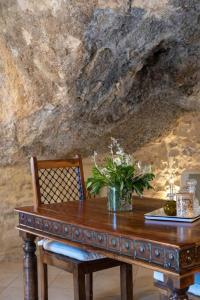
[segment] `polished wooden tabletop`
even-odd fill
[[[24,242],[24,256],[25,300],[38,300],[37,269],[37,261],[35,253],[36,248],[35,239],[39,237],[51,239],[99,253],[107,257],[113,258],[122,262],[133,264],[138,264],[164,273],[164,281],[163,285],[171,290],[172,294],[169,299],[181,300],[184,299],[189,299],[186,293],[190,285],[194,283],[194,276],[195,272],[200,271],[200,220],[191,224],[174,222],[159,221],[150,221],[144,219],[144,214],[152,211],[163,206],[164,202],[156,199],[133,197],[133,212],[112,213],[107,210],[107,202],[105,198],[82,201],[73,201],[65,203],[44,205],[35,212],[33,206],[29,206],[16,209],[19,214],[19,224],[17,227]]]
[[[107,211],[107,202],[105,198],[82,201],[71,201],[65,203],[44,205],[35,212],[32,206],[23,207],[16,210],[19,212],[19,224],[18,229],[21,231],[29,232],[37,236],[58,239],[66,243],[71,242],[76,243],[82,247],[91,247],[87,249],[103,250],[107,256],[130,262],[139,261],[143,263],[147,263],[162,269],[180,274],[185,273],[192,269],[194,270],[200,267],[200,220],[190,224],[177,222],[155,221],[145,220],[144,214],[152,211],[163,206],[163,200],[133,197],[133,212],[114,213]]]
[[[35,213],[32,206],[25,207],[16,209],[19,211],[28,213],[32,215],[46,217],[55,221],[60,221],[74,225],[80,225],[85,228],[102,231],[118,235],[122,235],[131,238],[141,238],[156,242],[163,243],[177,247],[195,244],[200,244],[200,220],[190,224],[177,222],[156,221],[144,220],[144,214],[147,213],[163,206],[163,200],[135,197],[133,200],[133,212],[113,213],[108,211],[106,205],[106,199],[104,198],[84,201],[85,202],[76,201],[59,204],[51,204],[45,205],[36,212]]]

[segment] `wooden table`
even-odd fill
[[[69,244],[76,245],[81,248],[91,250],[115,259],[133,264],[141,265],[154,270],[164,272],[165,283],[173,293],[171,299],[188,299],[186,293],[187,289],[194,281],[194,273],[200,270],[200,221],[190,224],[171,222],[144,221],[144,213],[149,212],[163,205],[163,201],[146,198],[140,199],[135,197],[133,202],[134,206],[133,212],[119,213],[116,214],[107,212],[106,199],[102,199],[88,200],[84,202],[76,201],[59,204],[45,205],[35,213],[33,207],[26,207],[18,208],[19,216],[19,224],[18,228],[24,241],[24,260],[25,300],[38,300],[37,267],[37,259],[35,253],[36,248],[35,241],[36,237],[45,237]]]

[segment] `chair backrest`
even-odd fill
[[[39,160],[35,157],[31,157],[31,168],[33,184],[34,194],[34,207],[36,211],[41,205],[46,204],[60,203],[69,201],[78,200],[85,201],[86,194],[83,171],[82,160],[80,156],[75,156],[77,157],[72,159],[58,160]]]
[[[196,190],[196,196],[200,202],[200,168],[199,170],[195,169],[196,170],[188,169],[190,170],[185,170],[181,175],[181,187],[187,186],[186,185],[187,181],[190,179],[195,179],[197,181]]]

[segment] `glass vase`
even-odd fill
[[[132,191],[124,191],[120,192],[116,187],[109,187],[107,188],[108,210],[114,212],[132,211]]]

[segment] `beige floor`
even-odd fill
[[[19,263],[0,263],[0,300],[22,300],[23,298],[22,265]],[[94,274],[94,300],[120,300],[119,268],[114,268],[109,270],[98,272]],[[49,300],[73,300],[73,286],[72,277],[69,273],[50,267],[49,270]],[[157,300],[162,299],[162,295],[160,294],[158,289],[154,288],[152,281],[152,272],[148,270],[142,268],[134,267],[133,276],[134,274],[134,300]]]

